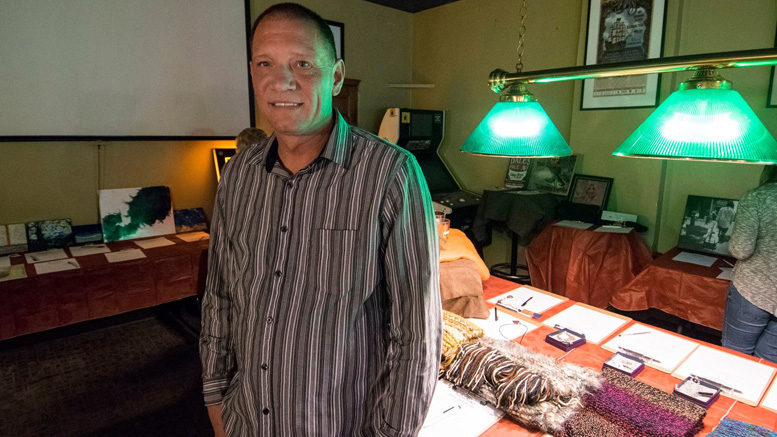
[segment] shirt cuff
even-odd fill
[[[203,380],[203,393],[205,404],[205,406],[215,405],[222,403],[225,394],[231,382],[231,378],[220,378],[216,379]]]

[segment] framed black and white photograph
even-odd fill
[[[601,210],[605,210],[608,202],[613,182],[613,178],[586,175],[580,174],[574,174],[569,197],[569,201],[573,203],[592,205],[598,206]]]
[[[344,59],[344,23],[326,20],[333,34],[335,43],[336,53],[336,57],[339,59]]]
[[[545,192],[567,197],[577,161],[577,155],[573,155],[555,158],[533,158],[529,171],[526,184],[526,190]]]
[[[586,44],[585,65],[605,64],[659,58],[662,54],[666,4],[666,0],[590,0]],[[660,85],[660,74],[648,74],[583,80],[581,110],[648,107],[654,107],[658,104]]]
[[[738,204],[738,200],[690,195],[687,199],[678,245],[680,249],[689,250],[717,255],[731,256],[728,245],[735,220]]]

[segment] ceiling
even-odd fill
[[[412,13],[421,11],[439,6],[457,1],[458,0],[364,0],[369,2],[389,7]]]

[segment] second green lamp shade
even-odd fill
[[[567,143],[541,106],[537,101],[521,102],[501,101],[496,104],[462,145],[461,150],[465,152],[482,155],[512,157],[550,157],[571,155],[572,151]]]
[[[731,89],[684,89],[672,93],[615,151],[612,155],[620,156],[745,162],[763,164],[777,164],[777,142],[738,92]]]

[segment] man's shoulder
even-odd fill
[[[410,159],[415,159],[409,151],[398,146],[374,134],[355,126],[350,126],[351,143],[358,149],[362,149],[361,151],[367,153],[372,153],[379,152],[384,155],[388,159],[393,159],[399,161],[404,161]]]

